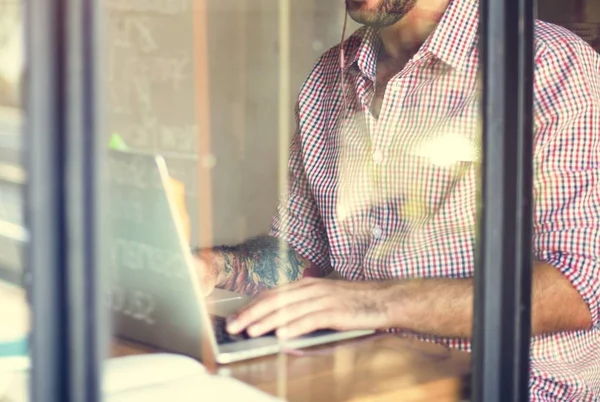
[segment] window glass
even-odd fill
[[[540,19],[566,27],[578,35],[593,47],[596,51],[600,51],[600,7],[598,3],[590,0],[581,0],[570,2],[559,0],[543,0],[538,3]]]
[[[133,1],[107,0],[101,4],[105,19],[102,56],[109,196],[106,238],[109,256],[106,306],[110,313],[114,356],[152,348],[193,356],[207,365],[240,358],[215,345],[222,323],[218,315],[237,318],[228,328],[240,336],[262,334],[278,328],[280,337],[316,330],[379,329],[465,352],[471,351],[473,290],[482,202],[480,187],[484,179],[483,140],[481,45],[478,2],[474,1],[293,1],[209,0]],[[583,194],[576,212],[564,203],[564,186],[573,185],[568,176],[594,164],[575,125],[559,130],[550,122],[558,113],[561,124],[580,118],[580,129],[598,121],[576,114],[584,100],[575,92],[583,77],[572,77],[557,83],[557,74],[569,59],[540,53],[542,41],[576,41],[568,32],[537,21],[535,49],[536,71],[533,166],[534,216],[532,242],[535,265],[557,268],[594,310],[595,290],[582,285],[579,276],[591,262],[573,262],[587,241],[570,237],[553,226],[596,211]],[[594,1],[539,0],[539,18],[566,27],[598,49],[600,10]],[[531,392],[541,395],[550,389],[567,389],[571,373],[560,371],[555,380],[539,374],[545,368],[534,366]],[[549,349],[562,352],[533,355],[534,360],[550,359],[558,371],[563,350],[569,357],[584,345],[557,335]],[[240,295],[262,298],[262,318],[251,318]],[[265,368],[259,363],[247,363],[229,371],[239,378],[248,378]],[[418,297],[396,306],[392,300],[419,285]],[[393,318],[370,306],[394,304]],[[286,380],[285,374],[267,373],[265,381]],[[280,299],[264,299],[273,288],[281,288]],[[536,336],[532,350],[544,349],[541,337]],[[387,293],[380,288],[382,281],[400,293]],[[581,60],[594,60],[581,46]],[[389,27],[407,13],[405,23]],[[234,299],[234,303],[220,303],[222,297]],[[507,236],[505,222],[497,222]]]
[[[109,330],[98,323],[97,332],[110,336],[110,358],[161,350],[187,356],[242,380],[272,384],[263,388],[286,399],[296,392],[313,392],[313,382],[303,389],[287,377],[315,369],[300,358],[313,352],[282,346],[281,339],[320,330],[360,330],[351,336],[364,336],[376,330],[437,345],[443,350],[471,351],[473,290],[482,202],[480,186],[486,177],[484,170],[479,4],[475,1],[350,0],[345,2],[273,0],[102,0],[101,56],[96,60],[103,92],[97,112],[103,125],[102,140],[107,152],[100,163],[107,173],[106,228],[96,230],[106,243],[105,283],[97,283],[110,319]],[[595,274],[597,213],[597,142],[597,136],[598,58],[577,36],[600,51],[600,8],[597,1],[539,0],[538,17],[568,30],[537,21],[534,48],[536,64],[533,167],[534,217],[532,239],[535,268],[553,268],[586,305],[591,320],[583,328],[597,327],[599,314]],[[23,220],[23,187],[28,177],[22,166],[22,92],[24,32],[21,1],[0,1],[0,319],[11,324],[0,326],[0,401],[23,391],[28,313],[22,284],[27,283],[21,250],[28,236]],[[584,350],[597,341],[595,329],[572,335],[573,325],[541,330],[534,325],[531,392],[537,395],[598,388]],[[128,386],[189,373],[189,361],[147,356],[153,374],[124,384],[114,374],[129,367],[123,360],[110,359],[104,393],[129,392]],[[241,339],[263,334],[280,338],[268,345],[279,355],[277,371],[260,359],[230,366],[230,362],[265,352],[229,347]],[[354,385],[342,380],[332,392],[340,399],[351,399],[366,386],[368,375]],[[369,357],[373,362],[391,350],[371,344]],[[359,365],[358,359],[337,361],[338,366]],[[249,298],[257,298],[260,309],[247,309]],[[322,357],[334,353],[330,344],[320,351]]]
[[[28,350],[26,341],[29,328],[29,314],[24,290],[22,286],[24,282],[22,254],[23,245],[27,237],[27,233],[23,226],[23,192],[26,176],[21,164],[21,134],[23,119],[21,96],[21,86],[23,71],[23,48],[22,3],[17,0],[0,2],[0,322],[0,400],[26,400],[27,378],[25,374],[28,366]]]
[[[21,79],[23,72],[23,39],[21,6],[19,1],[7,1],[0,5],[1,16],[0,33],[0,181],[1,188],[0,195],[0,220],[1,224],[0,237],[0,273],[4,273],[7,280],[11,276],[11,281],[15,281],[21,268],[21,260],[18,242],[24,237],[23,224],[23,216],[22,193],[25,176],[21,166],[21,134],[22,122],[21,93]]]
[[[353,1],[344,32],[345,6],[342,2],[295,1],[178,1],[167,2],[113,1],[105,2],[106,111],[110,199],[110,231],[107,237],[111,255],[108,302],[115,336],[198,357],[216,353],[215,360],[226,359],[206,343],[202,307],[219,314],[220,289],[253,296],[265,294],[265,290],[298,282],[305,277],[328,277],[353,283],[350,303],[361,304],[360,287],[382,281],[431,277],[472,278],[477,184],[480,162],[480,85],[476,54],[477,4],[457,1],[426,49],[406,41],[403,56],[394,61],[385,49],[377,26],[397,17],[394,11],[371,12]],[[368,320],[367,328],[404,333],[403,325],[381,324],[382,313],[339,311],[341,306],[331,306],[332,322],[320,322],[330,311],[315,309],[304,323],[309,330],[365,328],[358,320]],[[445,10],[418,9],[414,31],[424,44]],[[167,186],[173,210],[168,210],[150,156],[163,156],[169,178],[161,183]],[[469,341],[448,335],[438,343],[468,351]],[[193,302],[199,291],[218,287],[200,308]],[[234,372],[243,377],[262,366],[250,363]],[[200,248],[192,260],[183,259],[180,249]],[[419,339],[438,341],[435,330]],[[171,219],[181,220],[179,239]],[[290,322],[303,319],[296,307]],[[196,277],[190,285],[186,261]],[[463,34],[456,37],[455,26],[464,26]],[[223,314],[234,314],[242,301]],[[343,34],[344,50],[331,48],[339,44]],[[269,380],[286,379],[273,372]],[[318,284],[328,290],[329,281]],[[345,328],[347,316],[354,322]],[[446,44],[457,39],[454,48]]]

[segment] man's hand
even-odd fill
[[[339,280],[310,278],[263,293],[229,323],[228,330],[235,334],[247,329],[250,336],[259,336],[275,330],[278,336],[285,339],[300,336],[319,329],[350,330],[398,328],[411,332],[443,337],[468,339],[472,338],[473,316],[473,278],[431,278],[373,282],[350,282]],[[559,270],[545,263],[536,262],[533,275],[532,335],[571,331],[588,330],[592,325],[590,310],[579,293]]]
[[[301,336],[320,329],[347,330],[374,329],[383,329],[390,326],[388,306],[389,306],[386,289],[392,284],[388,282],[351,282],[339,280],[308,278],[295,283],[265,292],[239,313],[229,322],[228,329],[231,333],[237,334],[247,329],[249,335],[255,337],[275,330],[278,337],[284,339]]]

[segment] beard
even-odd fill
[[[405,16],[415,5],[418,0],[374,0],[358,1],[346,0],[346,4],[349,16],[355,21],[361,24],[376,28],[382,28],[393,25]],[[373,6],[369,5],[375,2],[378,3]]]

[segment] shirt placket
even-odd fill
[[[376,193],[374,197],[375,204],[372,208],[371,221],[371,242],[365,261],[373,270],[366,275],[372,279],[387,279],[390,275],[387,262],[391,257],[385,254],[393,252],[386,244],[395,226],[394,218],[398,213],[395,209],[395,201],[392,195],[395,187],[389,183],[397,179],[398,173],[394,171],[395,163],[389,159],[396,155],[389,149],[392,137],[396,135],[404,135],[400,128],[404,126],[402,122],[404,115],[399,105],[403,104],[405,96],[413,83],[412,72],[416,67],[413,63],[409,63],[402,72],[390,81],[384,95],[379,121],[375,119],[369,111],[368,115],[373,121],[373,128],[370,132],[372,145],[373,187]]]
[[[370,105],[374,95],[374,82],[368,77],[359,72],[356,78],[356,93],[358,102],[353,106],[356,108],[354,112],[362,116],[358,125],[358,129],[363,131],[362,135],[368,136],[369,140],[365,142],[366,151],[369,155],[371,151],[372,130],[375,128],[370,113]],[[352,264],[355,268],[360,270],[360,276],[364,279],[370,279],[365,271],[365,262],[364,258],[368,250],[369,244],[369,240],[365,238],[363,230],[365,226],[368,226],[372,218],[373,210],[372,212],[373,204],[368,205],[364,206],[363,211],[359,214],[360,220],[355,223],[354,231],[359,233],[358,237],[355,232],[352,237],[353,244],[352,248],[353,260]],[[359,191],[367,191],[367,189],[362,189]]]

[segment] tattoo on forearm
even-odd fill
[[[223,257],[224,261],[223,268],[226,274],[227,273],[228,274],[232,272],[232,263],[233,265],[232,256],[228,253],[223,253]]]
[[[223,265],[220,270],[223,274],[223,279],[219,285],[226,289],[232,290],[248,294],[255,294],[261,291],[296,281],[302,278],[305,269],[311,266],[310,262],[290,248],[285,251],[282,250],[278,239],[267,236],[255,238],[236,246],[222,246],[212,249],[212,253],[217,253],[222,257]]]

